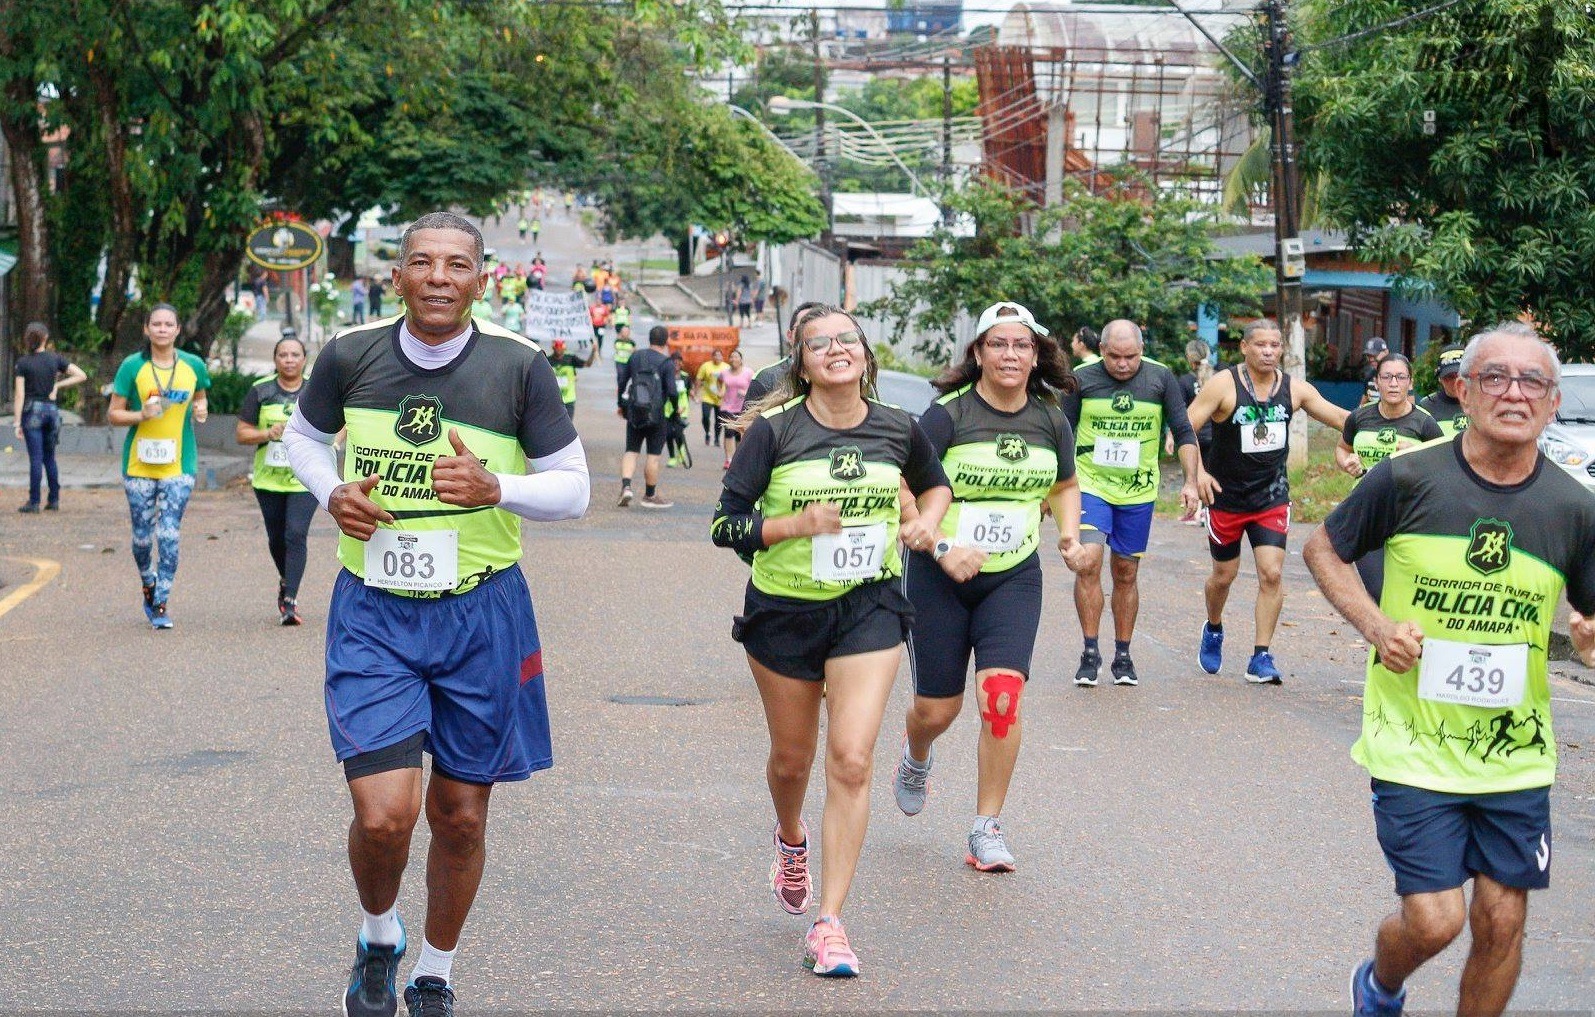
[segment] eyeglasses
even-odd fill
[[[1500,371],[1491,370],[1476,372],[1466,376],[1475,380],[1485,394],[1494,397],[1505,395],[1513,382],[1517,383],[1520,392],[1526,399],[1535,400],[1545,397],[1556,384],[1549,379],[1536,374],[1513,375]]]
[[[1007,342],[987,339],[981,341],[984,348],[998,355],[1010,352],[1022,355],[1033,352],[1036,348],[1035,341],[1028,339],[1018,339]]]
[[[1405,382],[1410,380],[1410,375],[1406,374],[1382,374],[1377,377],[1380,382]]]
[[[865,338],[862,332],[857,330],[851,330],[832,336],[817,335],[808,337],[802,340],[803,345],[809,352],[822,353],[829,349],[833,342],[838,344],[845,348],[849,348],[862,344]]]

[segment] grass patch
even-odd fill
[[[636,263],[640,271],[664,271],[675,272],[679,266],[676,259],[672,257],[662,257],[660,258],[645,258]]]

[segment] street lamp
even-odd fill
[[[842,115],[861,126],[882,148],[909,179],[913,188],[926,197],[932,197],[931,193],[912,170],[905,164],[887,142],[870,123],[844,107],[832,104],[775,95],[768,101],[767,108],[772,114],[783,115],[802,109],[822,109]]]
[[[753,123],[771,141],[785,151],[808,170],[812,172],[816,172],[813,167],[803,160],[791,147],[750,111],[738,105],[728,103],[727,107],[732,114]]]

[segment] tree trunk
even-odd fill
[[[120,330],[127,307],[127,287],[134,257],[136,228],[132,185],[126,170],[127,140],[116,89],[104,59],[90,63],[90,75],[94,85],[96,113],[101,126],[109,182],[110,240],[98,314],[98,327],[115,337]]]
[[[30,116],[0,118],[0,126],[10,153],[11,178],[18,222],[19,246],[16,287],[18,324],[36,320],[42,321],[54,332],[54,290],[43,173],[43,153],[37,114]],[[32,82],[13,82],[7,89],[11,102],[21,102],[20,108],[31,109]]]

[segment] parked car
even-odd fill
[[[877,390],[879,401],[900,407],[910,413],[916,420],[934,401],[938,394],[928,379],[918,375],[894,370],[879,370],[877,378]]]
[[[1560,388],[1561,404],[1555,418],[1543,432],[1539,444],[1544,454],[1583,485],[1588,490],[1595,494],[1595,364],[1569,364],[1563,366]]]

